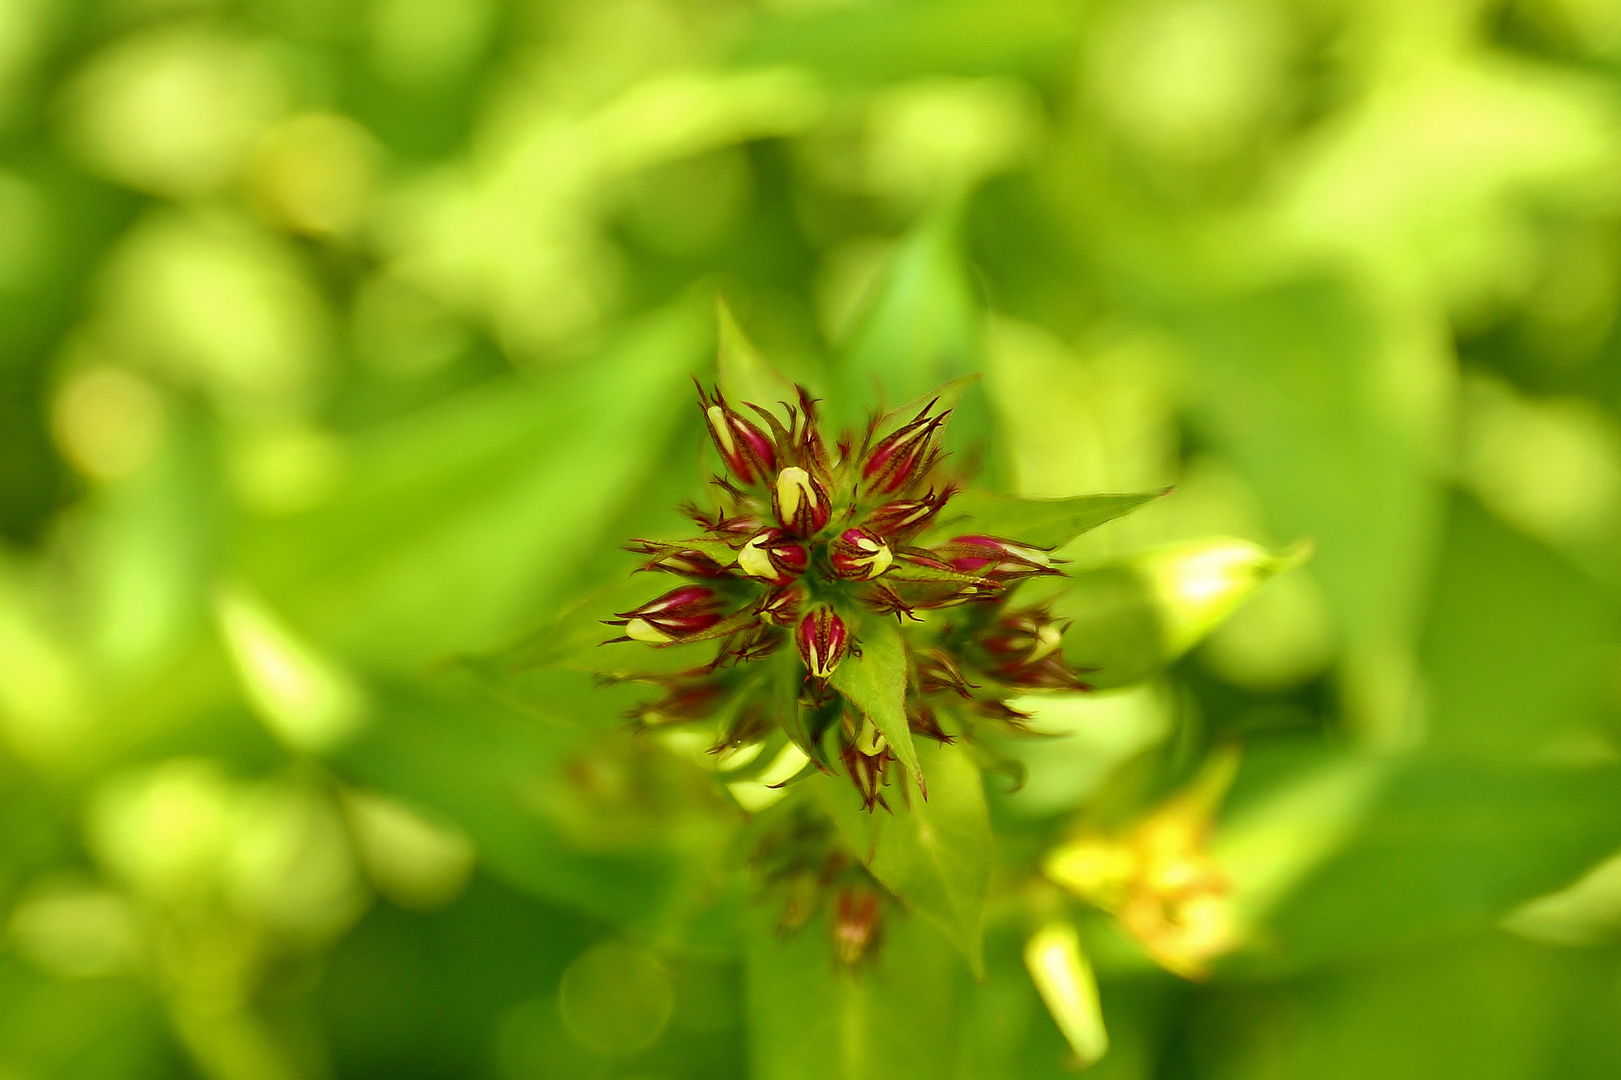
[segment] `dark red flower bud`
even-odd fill
[[[994,660],[991,672],[998,681],[1006,685],[1036,689],[1084,689],[1085,685],[1067,665],[1060,650],[1068,622],[1054,619],[1045,611],[1035,609],[1008,613],[991,625],[978,639],[979,646]]]
[[[777,518],[782,528],[800,537],[811,538],[826,525],[831,514],[831,501],[824,485],[801,466],[790,466],[778,472],[773,489],[773,503]]]
[[[998,668],[993,672],[997,681],[1006,686],[1018,689],[1041,690],[1066,690],[1083,691],[1092,689],[1067,663],[1061,653],[1055,652],[1036,661],[1022,664],[1009,663]]]
[[[880,899],[876,892],[863,888],[846,888],[838,894],[833,923],[833,947],[836,958],[845,965],[852,966],[858,963],[876,943],[881,933],[882,925]]]
[[[709,680],[696,680],[678,683],[670,687],[664,698],[637,708],[630,715],[650,725],[682,723],[705,719],[712,716],[726,689],[723,685]]]
[[[848,631],[842,619],[829,608],[824,606],[815,608],[801,619],[795,633],[795,638],[799,653],[807,668],[814,677],[824,681],[830,677],[844,657],[849,647]]]
[[[969,682],[954,659],[943,650],[932,649],[917,658],[916,665],[919,678],[919,691],[925,695],[948,691],[956,694],[964,699],[971,698],[975,684]]]
[[[776,469],[776,449],[771,439],[756,425],[731,409],[718,388],[711,400],[699,386],[699,394],[707,425],[713,442],[730,472],[746,485],[769,478]]]
[[[949,744],[955,741],[940,725],[934,709],[928,703],[921,703],[908,710],[908,726],[912,732],[934,740],[943,744]]]
[[[871,812],[877,806],[889,807],[879,789],[887,783],[887,767],[894,758],[892,750],[886,745],[869,754],[846,738],[841,742],[840,757],[847,775],[862,797],[864,808]]]
[[[839,577],[852,580],[867,580],[878,577],[886,571],[893,561],[893,555],[888,545],[877,535],[865,529],[857,528],[844,531],[831,545],[831,563]]]
[[[778,586],[786,584],[803,572],[808,564],[808,553],[803,544],[780,529],[767,528],[754,536],[739,549],[737,557],[738,566],[745,574]]]
[[[723,598],[706,586],[692,584],[676,589],[631,611],[617,614],[617,618],[607,623],[625,627],[625,637],[615,640],[635,640],[656,644],[676,643],[702,633],[719,623],[723,617]]]
[[[791,442],[801,462],[811,462],[825,468],[827,463],[827,454],[822,438],[816,403],[803,386],[796,387],[800,408],[792,417]]]
[[[975,534],[957,537],[932,549],[934,555],[954,570],[999,582],[1014,580],[1036,575],[1058,573],[1047,551],[1042,549],[999,538]]]
[[[885,504],[872,511],[866,518],[865,527],[885,538],[893,545],[900,545],[928,525],[956,491],[949,487],[937,494],[932,492],[920,499],[900,501]]]
[[[696,550],[684,549],[665,554],[647,563],[642,569],[647,570],[668,572],[680,575],[711,578],[724,576],[728,572],[717,561],[705,554]]]
[[[795,584],[774,590],[759,603],[758,612],[762,620],[775,626],[786,627],[794,625],[799,620],[799,609],[804,596],[804,590]]]
[[[882,440],[869,451],[862,465],[861,477],[875,492],[894,493],[927,476],[940,455],[935,443],[935,436],[950,415],[949,411],[933,418],[926,415],[933,406],[932,402],[913,421]]]
[[[993,656],[1001,660],[1022,664],[1033,663],[1057,651],[1061,646],[1067,622],[1052,618],[1047,612],[1037,609],[1007,613],[991,625],[979,638],[980,645]]]

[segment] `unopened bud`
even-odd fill
[[[1048,552],[1042,549],[995,537],[974,534],[957,537],[932,549],[935,555],[954,570],[1001,582],[1037,575],[1058,573]]]
[[[786,584],[804,571],[808,563],[808,554],[803,544],[788,536],[781,529],[767,528],[751,538],[738,552],[737,559],[739,567],[745,574],[779,586]]]
[[[722,577],[726,575],[726,570],[719,562],[704,553],[694,550],[687,549],[669,552],[647,563],[642,569],[662,571],[686,576],[705,577]]]
[[[831,563],[839,577],[854,580],[867,580],[878,577],[885,572],[893,562],[893,555],[889,546],[869,530],[857,528],[844,531],[831,545]]]
[[[774,505],[781,528],[807,539],[820,531],[827,523],[831,514],[831,502],[825,487],[804,468],[797,466],[789,466],[778,473],[773,492]]]
[[[841,891],[837,899],[833,924],[833,946],[835,955],[842,964],[852,966],[859,962],[880,936],[882,923],[879,896],[873,890],[852,888]]]
[[[686,585],[630,611],[621,613],[607,623],[625,627],[625,637],[616,640],[635,640],[655,644],[668,644],[678,642],[702,633],[720,622],[723,617],[721,597],[708,587],[700,585]]]
[[[804,596],[803,589],[798,586],[791,585],[773,591],[761,601],[758,610],[761,620],[779,627],[790,627],[798,621],[800,605]]]
[[[897,501],[885,504],[872,511],[866,519],[865,524],[868,529],[885,538],[892,544],[900,544],[927,526],[955,492],[949,487],[938,494],[932,492],[922,499]]]
[[[1065,661],[1060,650],[1068,623],[1054,618],[1044,610],[1034,609],[1008,613],[991,625],[978,639],[980,647],[993,658],[992,674],[1004,685],[1030,689],[1086,689],[1085,685]]]
[[[914,421],[885,438],[870,450],[862,465],[862,478],[874,492],[895,493],[928,475],[940,453],[934,443],[935,436],[950,415],[949,411],[938,416],[928,417],[928,407]]]
[[[814,677],[821,680],[829,679],[849,649],[848,629],[842,619],[826,606],[814,609],[801,619],[795,633],[796,645],[807,668]]]
[[[648,725],[677,724],[704,719],[712,715],[726,688],[722,684],[707,680],[681,683],[671,686],[665,697],[660,700],[639,707],[629,714]]]
[[[744,484],[753,484],[757,478],[764,479],[771,475],[776,466],[776,450],[771,440],[760,428],[731,409],[718,389],[711,401],[699,387],[699,394],[709,432],[716,448],[729,470]]]

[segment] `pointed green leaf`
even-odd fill
[[[843,426],[857,426],[864,418],[864,410],[879,402],[917,401],[913,415],[936,389],[973,375],[983,367],[980,305],[960,249],[956,208],[948,207],[930,217],[900,244],[858,316],[836,359],[833,419]],[[985,389],[971,380],[957,387],[961,397],[943,437],[958,467],[995,474],[992,410]]]
[[[724,567],[735,563],[736,551],[723,541],[708,537],[695,537],[670,541],[658,540],[640,540],[636,542],[660,546],[661,550],[648,558],[659,557],[681,551],[696,551],[709,557]]]
[[[992,836],[980,772],[960,746],[925,742],[917,748],[932,783],[929,800],[911,799],[908,807],[891,797],[894,818],[878,830],[869,868],[881,882],[941,928],[978,975],[982,969],[982,924],[992,858]],[[847,794],[852,803],[856,797],[852,788]]]
[[[941,928],[977,973],[981,968],[981,931],[992,857],[992,837],[979,770],[962,747],[925,742],[918,748],[932,781],[929,801],[914,798],[904,802],[893,793],[888,795],[891,811],[866,811],[857,792],[846,778],[829,776],[813,779],[811,791],[832,819],[842,839],[884,885]]]
[[[717,295],[717,315],[719,344],[718,377],[721,389],[735,408],[741,408],[744,403],[751,403],[770,409],[779,402],[793,402],[796,396],[793,382],[776,370],[751,342],[738,323],[724,297]]]
[[[982,378],[978,373],[962,376],[940,385],[905,404],[891,410],[879,419],[874,429],[872,438],[874,443],[883,439],[916,420],[927,409],[938,415],[953,411],[958,407],[965,393]]]
[[[369,667],[408,672],[453,652],[488,649],[512,638],[578,588],[573,576],[605,544],[618,545],[624,536],[603,534],[632,505],[641,486],[666,468],[664,443],[691,407],[683,385],[702,347],[702,318],[685,302],[641,320],[598,357],[547,368],[528,379],[497,380],[380,427],[354,442],[343,478],[325,501],[303,513],[253,523],[241,536],[236,567],[242,580],[315,638]]]
[[[843,392],[857,401],[869,400],[876,382],[891,402],[913,400],[945,382],[973,373],[980,367],[979,310],[959,249],[954,220],[944,214],[927,221],[901,244],[860,315],[839,357],[837,368]]]
[[[1166,492],[1103,494],[1051,499],[1009,497],[971,488],[958,493],[946,507],[948,517],[932,531],[943,536],[969,529],[972,533],[1002,537],[1041,547],[1062,547],[1082,534],[1132,511]]]
[[[818,740],[812,737],[805,708],[801,701],[801,690],[805,676],[803,665],[793,649],[780,649],[772,660],[772,700],[782,727],[794,744],[800,748],[811,761],[825,767],[832,767]]]
[[[905,709],[908,669],[905,645],[897,627],[885,618],[862,622],[862,635],[858,642],[862,655],[847,655],[832,675],[832,685],[877,727],[907,771],[926,796],[927,790],[909,728]]]

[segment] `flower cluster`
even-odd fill
[[[985,720],[1018,725],[1024,718],[1007,700],[1033,690],[1085,688],[1059,649],[1065,626],[1040,607],[1013,607],[1014,588],[1024,579],[1058,573],[1047,549],[977,532],[964,520],[955,532],[948,508],[960,485],[946,470],[941,434],[951,413],[938,396],[900,412],[873,417],[862,434],[848,433],[830,448],[820,428],[815,402],[803,388],[777,412],[752,404],[738,409],[720,392],[699,387],[700,408],[725,472],[714,478],[715,509],[685,508],[702,533],[676,542],[637,540],[630,549],[647,558],[641,569],[682,577],[683,584],[606,622],[623,629],[620,638],[663,648],[715,641],[715,656],[676,674],[647,677],[665,692],[636,713],[648,725],[717,720],[724,724],[717,750],[740,747],[781,729],[818,767],[847,773],[869,806],[887,805],[881,793],[893,750],[870,716],[844,693],[841,669],[861,662],[863,640],[886,620],[900,626],[904,657],[906,726],[917,735],[947,742]]]

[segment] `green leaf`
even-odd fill
[[[864,82],[938,74],[999,75],[1033,65],[1061,64],[1072,52],[1078,23],[1071,8],[1055,0],[1001,0],[991,5],[978,0],[909,0],[872,6],[858,5],[828,9],[807,9],[807,13],[764,21],[752,39],[744,44],[740,60],[751,65],[789,63],[835,77]]]
[[[718,375],[720,388],[736,409],[750,403],[769,409],[781,402],[793,403],[797,398],[793,382],[776,370],[751,342],[737,322],[724,296],[717,296],[717,315],[719,344]]]
[[[546,371],[534,380],[507,380],[456,398],[379,431],[356,444],[345,482],[318,510],[251,528],[242,545],[239,571],[269,604],[317,640],[369,665],[407,671],[450,652],[490,649],[530,626],[566,594],[572,572],[603,544],[620,545],[626,537],[603,534],[662,464],[660,452],[690,400],[683,386],[705,338],[701,318],[684,304],[644,321],[599,358]]]
[[[631,753],[621,745],[595,751],[593,741],[604,737],[589,724],[537,724],[531,716],[495,703],[454,676],[427,686],[396,686],[378,692],[379,710],[389,721],[375,725],[340,755],[339,765],[348,778],[438,811],[467,831],[476,843],[481,863],[503,879],[531,894],[579,911],[631,925],[650,926],[668,913],[690,874],[702,872],[692,850],[682,854],[674,835],[680,828],[668,812],[655,813],[636,842],[627,843],[620,824],[563,775],[567,762]],[[624,698],[614,690],[595,687],[587,674],[550,672],[549,692],[536,698],[561,714],[620,722]],[[648,747],[640,799],[654,797],[656,770],[686,768],[656,747]]]
[[[1175,660],[1219,625],[1266,578],[1298,563],[1304,552],[1274,556],[1246,541],[1215,538],[1151,550],[1117,564],[1027,583],[1021,599],[1050,602],[1054,614],[1070,621],[1063,643],[1064,657],[1094,688],[1118,687],[1145,680]]]
[[[772,665],[772,699],[782,725],[792,742],[802,750],[811,761],[828,768],[832,767],[819,739],[814,738],[809,729],[806,710],[800,698],[805,676],[804,666],[793,649],[782,649],[769,661]]]
[[[848,654],[834,671],[831,684],[877,727],[920,790],[927,796],[927,788],[910,732],[905,706],[907,690],[908,668],[905,644],[896,625],[887,619],[869,618],[861,623],[860,655]]]
[[[1439,563],[1432,611],[1422,644],[1430,740],[1455,751],[1513,762],[1561,740],[1569,743],[1599,741],[1611,698],[1617,628],[1612,600],[1593,587],[1594,583],[1552,552],[1488,516],[1472,499],[1456,499]]]
[[[1397,770],[1360,830],[1281,908],[1268,933],[1286,947],[1277,954],[1299,963],[1411,944],[1440,934],[1488,928],[1524,900],[1561,887],[1621,845],[1621,803],[1613,795],[1621,786],[1621,768],[1612,765],[1577,770],[1494,766],[1421,757]]]
[[[967,529],[975,533],[1013,539],[1033,546],[1059,548],[1092,529],[1126,514],[1168,492],[1095,495],[1047,499],[1011,497],[971,488],[958,492],[946,507],[953,516],[932,528],[930,533],[942,535]]]
[[[815,782],[818,799],[831,813],[842,837],[884,885],[937,925],[960,951],[976,974],[982,972],[982,926],[993,853],[992,836],[980,771],[961,746],[923,742],[917,750],[932,782],[929,800],[889,798],[891,812],[864,810],[854,788],[844,778],[826,777]]]
[[[875,385],[892,404],[923,398],[947,382],[976,373],[980,365],[979,313],[957,245],[954,223],[942,214],[924,223],[896,252],[838,356],[835,370],[842,395],[850,402],[870,401]]]
[[[1194,420],[1259,497],[1266,519],[1283,537],[1312,537],[1319,548],[1312,565],[1343,639],[1340,671],[1352,727],[1379,739],[1404,739],[1413,715],[1409,693],[1393,662],[1416,636],[1446,501],[1433,464],[1447,444],[1447,406],[1429,388],[1447,386],[1454,361],[1414,323],[1390,319],[1357,287],[1338,277],[1322,276],[1275,285],[1248,296],[1224,296],[1192,316],[1183,328]],[[1402,356],[1403,390],[1373,389],[1390,356]]]
[[[951,1080],[956,1054],[956,962],[949,945],[927,921],[886,909],[882,940],[871,959],[854,970],[840,970],[831,953],[831,929],[824,914],[786,936],[761,914],[750,920],[747,965],[749,1040],[754,1080]]]
[[[955,389],[948,385],[977,374],[982,367],[981,311],[960,252],[954,213],[944,212],[932,216],[901,244],[839,353],[835,366],[834,420],[853,427],[863,418],[863,408],[877,402],[913,402],[913,414],[934,394]],[[989,465],[994,448],[992,414],[983,383],[972,382],[956,387],[962,394],[944,434],[944,443],[956,456],[955,465],[969,469]]]

